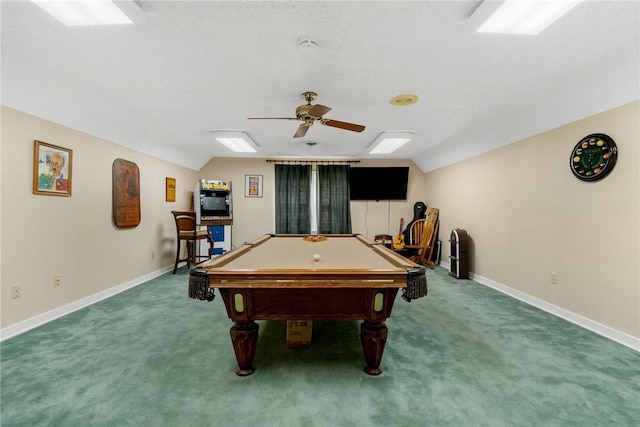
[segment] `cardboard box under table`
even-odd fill
[[[312,327],[313,320],[287,320],[287,327],[286,338],[288,347],[300,348],[311,347]]]

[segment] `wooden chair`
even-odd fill
[[[437,240],[439,232],[439,208],[429,208],[427,212],[427,216],[426,220],[432,223],[434,228],[432,236],[429,242],[430,247],[426,254],[425,258],[429,260],[433,260],[433,252],[437,245]]]
[[[191,264],[197,264],[197,258],[205,258],[210,259],[213,248],[213,239],[207,227],[200,229],[200,227],[196,222],[196,214],[192,211],[172,211],[176,225],[177,235],[177,244],[176,257],[173,270],[173,274],[175,274],[179,263],[186,261],[189,268]],[[206,239],[209,243],[209,250],[207,255],[197,255],[197,246],[199,242]],[[180,258],[183,240],[186,242],[187,254],[187,258]]]
[[[419,264],[426,264],[433,268],[435,265],[431,260],[426,258],[426,257],[430,252],[434,231],[434,223],[425,219],[420,219],[415,221],[409,231],[409,240],[405,245],[405,249],[410,250],[408,258],[412,261]]]

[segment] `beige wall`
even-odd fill
[[[1,219],[1,326],[5,327],[135,279],[172,264],[175,250],[175,227],[170,210],[189,208],[190,196],[197,178],[197,172],[160,160],[83,133],[8,108],[2,107],[1,173]],[[73,184],[71,197],[32,195],[32,172],[34,143],[35,139],[73,150]],[[112,199],[111,168],[116,157],[136,162],[140,170],[141,202],[141,224],[134,229],[116,229],[112,220]],[[167,176],[177,178],[177,202],[165,203],[165,180]],[[10,298],[10,287],[16,284],[22,285],[22,297],[15,299]],[[62,274],[62,286],[53,287],[53,274]]]
[[[199,179],[218,179],[232,182],[233,196],[233,214],[232,243],[234,247],[268,233],[275,232],[275,194],[274,165],[264,159],[212,158],[199,172]],[[410,167],[407,201],[355,201],[351,203],[352,225],[353,232],[366,235],[373,239],[376,234],[397,234],[400,218],[404,217],[406,222],[413,218],[413,204],[417,201],[423,201],[424,189],[423,174],[412,161],[383,161],[367,160],[353,166],[406,166]],[[244,174],[263,175],[263,198],[244,198]]]
[[[442,260],[447,260],[449,231],[457,227],[467,229],[472,239],[472,271],[476,274],[635,337],[640,337],[640,247],[639,101],[424,175],[411,161],[363,161],[359,166],[410,166],[409,199],[405,202],[352,202],[353,231],[370,237],[383,233],[396,235],[400,216],[410,221],[416,200],[441,209]],[[263,159],[214,158],[197,173],[59,125],[2,107],[1,176],[1,324],[3,328],[172,265],[175,247],[175,230],[170,210],[189,208],[191,192],[199,178],[232,180],[234,193],[233,246],[274,231],[274,166]],[[74,151],[72,198],[32,195],[33,139],[67,147]],[[621,153],[613,173],[599,183],[584,183],[574,178],[568,168],[570,150],[581,137],[593,132],[605,132],[615,139]],[[139,164],[141,179],[141,225],[131,230],[116,230],[111,219],[111,167],[115,158],[123,158]],[[244,174],[264,175],[263,198],[244,198]],[[165,179],[168,175],[177,179],[177,202],[165,202]],[[10,286],[22,284],[22,298],[10,299]],[[63,286],[53,287],[53,274],[62,274]],[[550,272],[558,272],[559,284],[550,285]]]
[[[634,337],[640,337],[640,212],[639,208],[640,192],[640,102],[635,102],[426,174],[425,181],[428,206],[440,207],[441,230],[440,235],[443,242],[443,260],[447,260],[449,232],[454,228],[466,229],[472,239],[471,269],[474,273]],[[614,139],[619,149],[618,161],[612,173],[599,182],[587,183],[575,179],[569,168],[569,156],[575,144],[583,137],[592,133],[606,133]],[[558,285],[550,284],[551,271],[558,274]]]

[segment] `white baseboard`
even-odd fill
[[[519,300],[577,325],[634,350],[640,352],[640,339],[634,337],[621,332],[569,311],[514,289],[501,284],[492,280],[470,272],[470,279],[489,287]],[[440,266],[449,269],[450,265],[447,263],[441,262]]]
[[[0,330],[0,341],[3,341],[66,315],[127,290],[146,282],[163,274],[173,269],[173,266],[168,266],[132,280],[73,302],[47,312],[9,326]]]

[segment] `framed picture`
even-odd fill
[[[245,197],[256,197],[261,198],[263,194],[263,175],[245,175]]]
[[[35,140],[34,146],[33,185],[33,193],[43,195],[66,196],[71,196],[72,184],[72,150]]]
[[[166,177],[166,201],[169,202],[175,202],[176,190],[176,179],[174,178]]]

